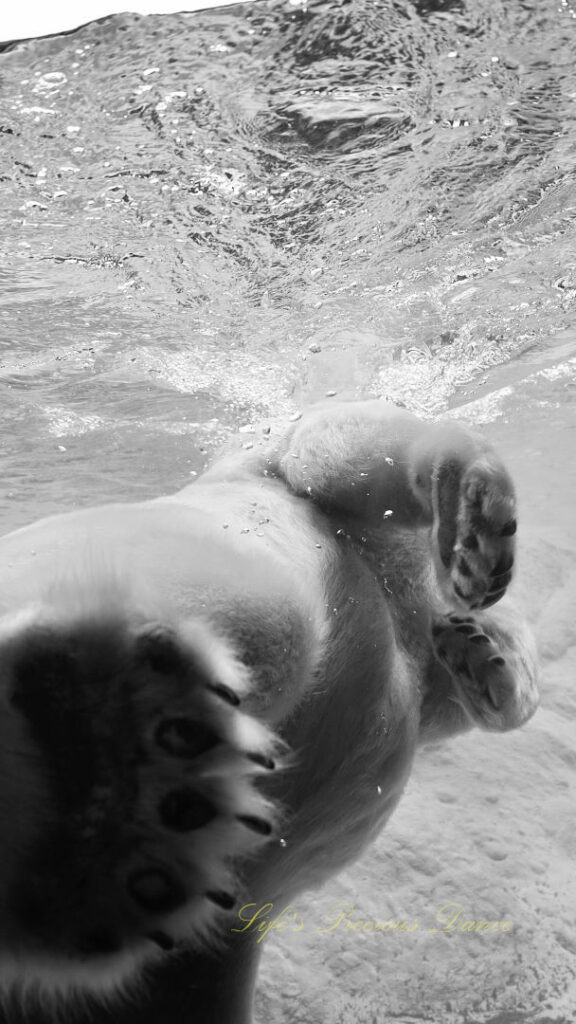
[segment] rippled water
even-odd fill
[[[573,323],[576,291],[576,12],[567,0],[376,0],[271,0],[191,15],[115,16],[62,37],[33,41],[0,55],[0,311],[1,467],[0,527],[7,528],[57,508],[109,498],[144,496],[185,482],[232,425],[285,412],[332,389],[343,395],[384,394],[431,414],[474,392],[495,366],[519,359],[545,360],[556,345],[576,351]]]

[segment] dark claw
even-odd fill
[[[477,633],[469,637],[470,642],[479,645],[484,645],[492,643],[490,639],[486,634],[481,633]]]
[[[159,807],[159,815],[164,826],[172,831],[183,832],[191,831],[207,826],[217,815],[217,810],[209,799],[191,789],[183,788],[168,793],[163,799]]]
[[[500,536],[505,537],[512,536],[516,533],[517,529],[517,523],[516,519],[511,519],[502,529],[500,532]]]
[[[477,628],[476,623],[472,622],[464,623],[454,626],[454,631],[460,634],[467,635],[469,636],[474,633]]]
[[[175,945],[174,939],[170,936],[163,932],[157,931],[146,936],[147,938],[164,951],[168,952],[173,950]]]
[[[494,568],[491,574],[491,578],[496,578],[500,575],[510,571],[512,569],[514,562],[514,558],[512,554],[508,554],[501,557]]]
[[[230,688],[224,684],[219,683],[217,684],[208,684],[208,688],[219,698],[230,705],[236,707],[240,704],[240,699],[236,693]]]
[[[261,767],[262,767],[270,771],[275,770],[276,765],[273,759],[264,755],[257,753],[249,753],[247,756],[249,760]]]
[[[485,597],[481,603],[480,607],[484,609],[489,607],[498,601],[505,593],[507,588],[505,586],[504,588],[491,592]]]
[[[235,906],[236,900],[231,894],[223,891],[210,891],[205,894],[208,899],[224,910],[231,910]]]
[[[272,827],[271,823],[259,817],[248,815],[238,815],[237,820],[250,830],[262,835],[269,836],[272,832]]]
[[[500,667],[506,665],[505,659],[500,655],[494,655],[487,660],[491,663]]]
[[[171,912],[184,903],[186,899],[186,894],[181,884],[163,869],[157,868],[150,868],[135,872],[128,881],[128,891],[132,898],[144,909],[159,914]]]
[[[506,571],[498,575],[491,573],[491,580],[493,585],[495,584],[498,590],[507,588],[511,581],[512,577],[511,571]],[[491,589],[490,593],[494,592]]]
[[[456,614],[452,614],[448,617],[451,623],[460,624],[467,624],[474,623],[475,619],[471,616],[461,616]]]
[[[155,743],[172,756],[187,759],[192,759],[206,752],[221,742],[220,737],[209,727],[201,723],[185,717],[162,719],[157,728],[155,734]]]

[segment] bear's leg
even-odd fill
[[[491,731],[502,731],[520,727],[531,717],[538,705],[538,664],[534,641],[527,625],[511,607],[501,607],[495,611],[474,616],[438,615],[432,621],[432,647],[435,657],[431,665],[423,702],[421,735],[427,733],[429,738],[439,739],[476,725]],[[450,678],[451,692],[447,693],[445,684],[446,672]]]
[[[344,514],[356,521],[359,529],[386,529],[431,526],[432,552],[440,586],[448,602],[469,608],[486,608],[502,597],[511,581],[516,527],[516,505],[512,480],[491,446],[459,425],[448,421],[426,422],[386,402],[373,401],[312,408],[282,439],[268,462],[270,473],[282,477],[296,494],[309,497],[331,515]]]

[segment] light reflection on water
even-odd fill
[[[383,394],[431,414],[470,392],[491,367],[571,341],[576,279],[576,23],[569,3],[546,2],[313,0],[309,4],[273,1],[197,14],[151,17],[117,16],[64,37],[36,41],[1,55],[0,167],[2,260],[0,266],[3,529],[65,505],[154,493],[185,482],[231,425],[285,412],[332,389],[343,395]]]

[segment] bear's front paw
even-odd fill
[[[471,616],[465,617],[450,615],[437,618],[432,626],[432,647],[437,658],[451,674],[456,684],[456,699],[475,724],[492,731],[501,731],[519,727],[529,719],[537,708],[539,699],[536,681],[537,672],[535,654],[530,640],[523,629],[518,637],[511,635],[508,639],[501,633],[497,633]]]
[[[511,480],[503,468],[486,458],[480,458],[461,474],[456,494],[452,492],[453,474],[438,477],[438,510],[437,537],[444,585],[466,609],[488,608],[503,596],[512,578],[516,527],[516,502]],[[443,486],[447,494],[442,494]]]
[[[99,992],[117,984],[138,963],[182,941],[204,949],[238,896],[235,860],[258,853],[274,832],[275,810],[257,784],[277,768],[280,743],[266,727],[241,710],[241,701],[250,688],[249,673],[225,641],[201,622],[185,622],[174,627],[153,623],[134,626],[103,619],[99,621],[32,623],[2,638],[11,715],[24,726],[32,765],[42,764],[49,783],[49,803],[17,809],[36,825],[8,880],[9,912],[0,937],[0,962],[4,946],[20,948],[18,964],[4,970],[6,977],[44,984],[49,991],[68,984]],[[47,969],[39,973],[39,957]]]

